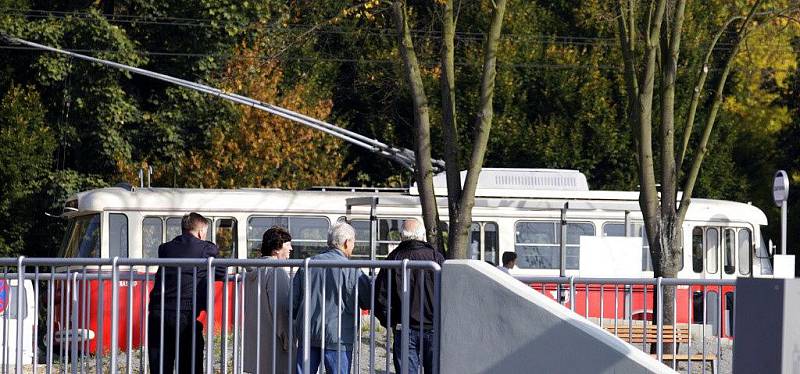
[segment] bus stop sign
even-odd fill
[[[775,204],[780,207],[788,200],[789,186],[789,182],[788,175],[785,170],[780,170],[774,175],[773,190],[773,196]]]
[[[8,305],[10,301],[10,290],[7,281],[3,279],[0,279],[0,315],[4,312]]]

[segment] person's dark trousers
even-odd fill
[[[203,373],[203,354],[204,344],[202,324],[193,317],[190,312],[181,312],[176,325],[176,312],[170,311],[165,311],[163,321],[164,336],[161,342],[161,327],[162,320],[160,312],[150,312],[148,323],[148,357],[150,373],[161,374],[172,374],[176,364],[175,360],[177,355],[178,373]],[[176,338],[179,339],[178,351],[176,355]],[[194,331],[194,349],[192,349],[192,335]],[[163,372],[160,365],[163,357]],[[194,371],[191,370],[194,361]],[[194,360],[191,358],[194,352]]]
[[[408,350],[408,374],[416,374],[420,372],[420,365],[424,370],[424,374],[433,374],[432,370],[434,357],[433,334],[433,330],[422,330],[421,336],[419,328],[409,329]],[[402,365],[402,330],[394,329],[393,356],[393,362],[396,373],[401,373]]]
[[[343,350],[339,351],[326,349],[324,352],[324,364],[326,372],[330,374],[349,374],[351,370],[352,351],[347,351]],[[309,373],[313,374],[317,373],[321,360],[322,353],[320,347],[310,347],[310,354]],[[296,362],[297,374],[303,374],[303,349],[301,345],[297,351]],[[337,353],[339,353],[339,358],[337,361]]]

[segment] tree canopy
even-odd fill
[[[0,249],[5,253],[54,254],[62,222],[44,214],[58,212],[64,197],[81,189],[126,182],[136,185],[138,168],[153,166],[155,186],[305,188],[318,184],[407,186],[414,176],[400,166],[306,128],[219,99],[86,62],[2,43],[0,65],[0,133],[3,159],[0,210]],[[397,146],[413,148],[414,112],[403,70],[391,8],[384,1],[328,0],[311,2],[207,0],[189,2],[184,0],[80,1],[0,0],[0,32],[204,83],[296,110]],[[576,168],[586,174],[593,189],[637,189],[633,131],[627,120],[623,69],[612,9],[607,2],[593,0],[509,1],[499,42],[492,125],[484,167]],[[799,134],[797,27],[787,19],[777,18],[754,29],[734,61],[716,125],[693,195],[753,202],[775,223],[778,211],[770,201],[771,174],[783,167],[800,183],[800,152],[792,140]],[[454,92],[459,139],[458,168],[467,167],[479,100],[483,43],[491,1],[455,2]],[[676,89],[676,123],[684,123],[696,76],[711,37],[731,15],[738,14],[753,1],[689,2]],[[442,40],[440,2],[408,1],[413,11],[409,27],[420,63],[422,81],[428,92],[438,92],[442,71],[438,64]],[[431,142],[443,144],[442,95],[429,95]],[[723,34],[716,50],[723,57],[730,48],[732,34]],[[703,96],[697,120],[705,119],[710,96]],[[788,1],[767,1],[764,9],[783,9]],[[707,75],[710,83],[719,77],[720,70],[713,67]],[[443,147],[434,146],[431,156],[444,159]]]

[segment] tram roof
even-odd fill
[[[85,191],[72,196],[65,206],[65,215],[74,215],[83,212],[111,210],[130,211],[178,211],[251,212],[268,211],[272,212],[345,213],[346,205],[361,206],[367,205],[365,198],[378,197],[379,207],[414,207],[419,205],[419,197],[400,192],[360,191],[297,191],[273,189],[202,189],[167,188],[134,188],[110,187]],[[476,198],[475,208],[495,209],[509,211],[559,210],[568,202],[570,211],[639,211],[638,192],[624,191],[550,191],[546,190],[526,191],[525,196],[514,196],[513,190],[504,190],[506,196],[484,196]],[[767,218],[760,209],[749,204],[730,201],[694,198],[686,219],[704,221],[746,221],[761,225],[767,225]],[[440,197],[436,200],[440,206],[447,206],[446,198]]]

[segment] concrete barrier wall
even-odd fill
[[[736,285],[735,316],[735,340],[733,359],[734,373],[784,373],[789,374],[800,373],[800,300],[800,279],[762,279],[738,278]]]
[[[675,373],[671,369],[642,352],[510,276],[483,262],[472,260],[451,260],[444,263],[442,276],[441,373]]]

